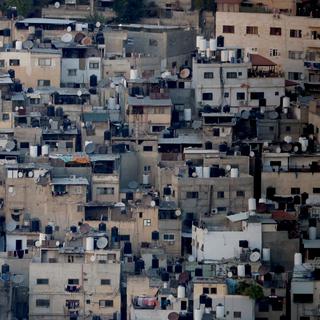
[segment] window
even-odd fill
[[[105,308],[109,307],[113,307],[113,300],[99,300],[99,307],[105,307]]]
[[[157,47],[158,45],[158,41],[155,39],[149,39],[149,46],[152,46]]]
[[[279,166],[280,168],[281,164],[281,161],[270,161],[270,166]]]
[[[303,55],[305,53],[302,51],[288,51],[288,58],[290,59],[297,60],[301,60],[303,59]]]
[[[9,65],[12,66],[19,66],[20,64],[20,60],[18,59],[10,59],[9,61]]]
[[[315,187],[314,189],[313,187],[313,193],[320,193],[320,188],[319,187]]]
[[[290,37],[295,38],[301,38],[302,36],[302,30],[298,30],[292,29],[290,31]]]
[[[313,294],[293,294],[293,302],[296,303],[313,303]]]
[[[111,280],[109,279],[101,279],[101,285],[111,285]]]
[[[77,69],[68,69],[68,76],[76,76],[77,72]]]
[[[199,196],[198,192],[186,192],[186,198],[189,199],[197,199]]]
[[[187,310],[187,301],[181,301],[181,310]]]
[[[204,72],[204,79],[213,79],[214,77],[214,73],[212,72]]]
[[[250,95],[250,99],[253,100],[257,100],[264,99],[264,92],[251,92]]]
[[[30,104],[36,105],[40,104],[40,98],[30,98]]]
[[[95,190],[97,190],[97,195],[114,195],[114,188],[112,187],[99,187]]]
[[[213,94],[211,93],[203,93],[202,96],[202,100],[207,101],[213,100]]]
[[[5,60],[1,59],[0,62],[0,68],[6,67],[5,66]]]
[[[143,152],[144,151],[150,152],[153,151],[153,146],[144,146],[143,148]]]
[[[293,195],[300,194],[300,188],[294,187],[295,188],[291,188],[291,194]]]
[[[237,190],[239,191],[236,191],[236,196],[239,197],[245,197],[245,191],[241,190]]]
[[[144,172],[150,172],[151,170],[151,166],[144,166]]]
[[[8,113],[4,113],[3,115],[2,113],[2,120],[4,121],[8,121],[10,119],[10,115]]]
[[[243,92],[237,92],[237,93],[236,97],[238,101],[241,100],[245,100],[245,93]]]
[[[274,131],[274,127],[270,126],[269,129],[270,132],[273,132]]]
[[[210,288],[210,293],[213,294],[217,294],[217,288]]]
[[[73,142],[71,141],[67,141],[66,144],[66,148],[68,149],[72,149],[73,147]]]
[[[144,227],[151,226],[151,219],[144,219],[143,221],[143,225],[146,226]]]
[[[279,92],[277,90],[275,93],[275,96],[279,96]]]
[[[89,69],[99,69],[99,63],[97,62],[90,62],[89,65]]]
[[[161,131],[165,130],[165,126],[152,126],[152,132],[156,132],[154,133],[159,132],[163,132]]]
[[[120,235],[120,241],[130,241],[130,235]]]
[[[258,34],[258,27],[256,26],[247,26],[246,28],[246,32],[247,34],[256,35]]]
[[[233,315],[233,318],[241,318],[241,312],[237,311],[235,311]]]
[[[175,239],[175,235],[173,234],[164,234],[163,236],[163,240],[166,241],[174,241]]]
[[[203,294],[209,294],[209,288],[207,287],[203,287]]]
[[[291,132],[291,127],[290,126],[286,126],[286,132]]]
[[[49,283],[49,279],[44,278],[40,278],[38,279],[37,280],[37,285],[48,285]]]
[[[218,191],[217,194],[217,198],[224,198],[224,192],[222,191]]]
[[[38,61],[38,65],[41,66],[51,66],[51,62],[52,63],[50,58],[39,58]]]
[[[271,57],[273,57],[280,56],[280,52],[277,50],[279,49],[273,48],[269,50],[269,53]]]
[[[50,80],[38,80],[38,86],[50,86],[50,82],[51,84]]]
[[[237,72],[227,72],[226,75],[227,78],[230,79],[236,79],[237,77]]]
[[[275,27],[271,27],[270,30],[270,35],[277,36],[281,36],[281,28]]]
[[[224,93],[224,98],[229,98],[229,93],[227,92]]]
[[[79,285],[79,279],[68,279],[68,285]]]
[[[36,302],[36,307],[42,307],[49,308],[50,304],[50,300],[48,299],[37,299]]]
[[[223,33],[234,33],[235,31],[235,27],[232,25],[223,25]]]
[[[300,72],[288,72],[288,79],[291,80],[301,80],[302,77],[302,73]]]
[[[29,148],[29,142],[20,142],[20,148],[23,148],[21,149],[25,148],[24,149]]]

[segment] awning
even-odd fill
[[[258,54],[250,54],[250,59],[253,67],[254,66],[276,66],[277,64],[270,60]]]
[[[299,85],[299,83],[289,80],[285,80],[285,87],[288,87],[295,86]]]

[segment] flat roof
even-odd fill
[[[17,22],[17,23],[32,24],[43,24],[60,25],[68,25],[76,22],[75,20],[61,19],[42,18],[28,18],[18,21]]]
[[[129,96],[128,99],[128,103],[129,105],[138,106],[171,106],[173,105],[171,99],[151,99],[150,96],[145,96],[147,97],[140,98]]]
[[[201,144],[202,146],[202,138],[196,135],[179,135],[178,137],[172,138],[167,138],[159,137],[158,144]]]
[[[305,239],[303,241],[304,248],[309,249],[316,249],[320,248],[320,239],[313,240],[309,240]]]
[[[82,177],[78,177],[74,176],[73,177],[59,178],[53,178],[51,183],[49,184],[54,185],[89,185],[87,178]]]

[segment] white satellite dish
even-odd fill
[[[35,243],[35,245],[38,249],[41,245],[41,244],[40,240],[37,240]]]
[[[260,253],[256,251],[254,253],[253,251],[250,255],[250,260],[251,262],[255,262],[259,261],[260,257]]]
[[[59,2],[55,2],[54,6],[56,9],[60,8],[60,3]]]
[[[226,171],[230,171],[231,169],[231,165],[227,165],[226,167]]]
[[[156,202],[152,200],[150,203],[151,208],[152,207],[155,207],[156,206]]]
[[[90,258],[90,261],[93,262],[96,260],[95,254],[94,256],[93,254]]]
[[[193,255],[189,255],[188,258],[189,263],[190,262],[194,262],[195,261],[195,257]]]
[[[255,152],[254,151],[250,151],[250,154],[249,154],[252,159],[255,155]]]
[[[100,28],[101,24],[98,20],[96,23],[96,27],[99,28]]]
[[[10,186],[8,189],[9,194],[10,193],[13,193],[14,191],[14,187]]]
[[[104,249],[108,244],[108,239],[104,237],[100,237],[97,241],[97,247],[100,249]]]
[[[175,211],[175,215],[178,217],[181,216],[182,213],[180,209],[178,209]]]
[[[233,274],[230,270],[227,274],[228,278],[232,278],[233,276]]]
[[[72,29],[69,25],[67,28],[67,32],[71,32],[72,30]]]
[[[10,232],[14,231],[16,229],[17,223],[15,221],[11,221],[7,223],[6,226],[6,230]]]
[[[60,242],[58,241],[56,241],[56,247],[59,247],[60,246]]]
[[[123,207],[121,208],[125,207],[125,204],[123,202],[119,202],[115,204],[114,203],[114,207],[121,207],[119,208]]]
[[[67,43],[71,42],[73,38],[71,34],[69,33],[64,34],[61,38],[62,42]]]
[[[12,277],[12,282],[16,284],[20,284],[24,282],[24,275],[20,274],[17,274]]]

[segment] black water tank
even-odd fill
[[[157,231],[153,231],[152,234],[152,240],[154,241],[158,241],[159,239],[159,232]]]
[[[22,84],[19,82],[15,82],[14,85],[14,91],[17,92],[22,92],[23,88],[22,89]]]
[[[320,269],[319,268],[315,268],[314,271],[314,279],[316,280],[320,280]]]
[[[251,265],[249,264],[245,264],[245,275],[247,276],[251,276]]]
[[[32,219],[34,220],[31,220],[31,232],[39,232],[40,230],[40,220],[36,219]]]
[[[176,274],[178,274],[182,273],[182,265],[180,264],[176,264],[174,270]]]
[[[261,98],[263,99],[259,99],[259,107],[266,107],[267,102],[265,98]]]
[[[272,199],[274,196],[276,192],[276,189],[273,187],[267,187],[266,191],[266,195],[267,199]]]
[[[125,254],[132,254],[132,247],[130,242],[125,242],[123,252]]]
[[[195,271],[195,276],[198,277],[202,277],[203,275],[203,270],[200,268],[196,268]]]
[[[10,19],[16,18],[18,14],[17,10],[11,7],[12,8],[8,8],[6,12],[6,15],[7,19],[12,20]]]
[[[158,269],[159,267],[159,259],[155,257],[152,259],[152,269]]]
[[[38,38],[42,38],[42,31],[43,33],[42,29],[39,29],[39,28],[35,30],[35,37]]]
[[[210,170],[210,177],[219,177],[220,175],[220,171],[219,167],[211,167]]]
[[[212,308],[212,298],[208,297],[206,297],[205,308]]]
[[[1,273],[4,274],[9,273],[10,269],[10,266],[7,264],[3,264],[1,267]]]
[[[164,187],[163,191],[164,195],[171,195],[171,188],[169,187]]]
[[[167,272],[172,273],[173,273],[173,265],[167,265]]]
[[[310,218],[309,221],[309,227],[317,227],[317,222],[316,218]]]
[[[95,75],[91,75],[90,78],[90,87],[96,87],[97,85],[97,76]]]
[[[62,118],[64,113],[63,110],[63,108],[61,107],[57,107],[55,111],[55,116],[57,117],[61,117]]]
[[[47,225],[46,227],[45,225],[45,234],[50,235],[53,233],[53,227],[51,225]]]
[[[164,282],[169,282],[169,273],[167,272],[163,272],[161,275],[161,280]]]
[[[104,134],[104,140],[111,140],[111,132],[109,131],[105,131]]]
[[[11,30],[7,28],[5,29],[3,29],[3,36],[6,37],[10,37],[11,33]]]
[[[219,147],[219,152],[226,152],[227,150],[227,146],[228,148],[227,144],[223,143],[225,144],[220,144]]]
[[[129,135],[129,129],[126,125],[126,127],[123,127],[122,130],[122,137],[128,137]]]
[[[77,231],[77,226],[74,226],[74,225],[70,227],[70,230],[72,233],[76,233]]]
[[[222,48],[220,47],[224,47],[224,36],[218,36],[217,39],[217,47]]]
[[[15,70],[14,69],[10,69],[9,68],[8,73],[10,77],[11,78],[15,78]]]
[[[203,294],[202,295],[201,294],[199,299],[200,301],[199,300],[200,304],[205,304],[207,299],[207,296]]]
[[[101,231],[105,232],[106,230],[106,224],[102,222],[98,224],[100,225],[98,226],[99,230],[100,231]]]
[[[239,247],[244,248],[248,248],[248,241],[246,240],[240,240],[239,243]]]

